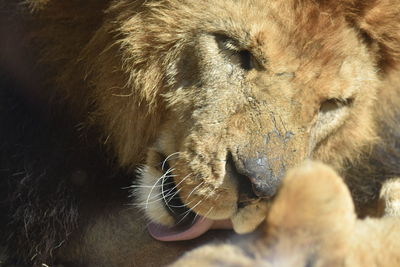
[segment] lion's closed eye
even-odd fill
[[[219,48],[221,52],[224,56],[230,63],[235,65],[246,71],[250,71],[254,69],[261,69],[261,65],[258,61],[256,57],[247,49],[243,48],[239,43],[239,42],[227,36],[220,34],[215,34],[215,38]]]

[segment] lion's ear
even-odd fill
[[[384,72],[400,64],[400,1],[396,0],[352,0],[348,11],[349,18],[360,30],[366,39],[371,42],[371,47],[377,54],[377,58],[379,65]]]

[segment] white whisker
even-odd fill
[[[164,187],[165,183],[164,185],[165,178],[164,176],[164,179],[162,181],[161,186],[162,184],[161,190],[162,200],[163,198],[166,207],[172,212],[173,212],[173,211],[168,204],[167,200],[166,202],[166,197]],[[169,189],[168,192],[169,195],[173,189]]]
[[[168,173],[173,171],[175,169],[171,169],[171,168],[169,169],[159,178],[157,180],[153,185],[151,188],[150,192],[149,193],[146,201],[146,205],[145,207],[147,210],[148,206],[148,203],[150,199],[152,193],[156,185],[158,185],[160,181],[162,181]]]
[[[204,181],[203,181],[200,183],[195,187],[193,189],[186,198],[185,200],[187,201],[190,197],[195,191],[196,190],[203,184],[204,184]]]
[[[171,190],[167,192],[169,193],[164,196],[164,201],[168,207],[170,201],[183,189],[181,188],[177,190],[175,191],[177,192],[170,192],[174,190]],[[170,197],[167,201],[166,197],[167,198]]]
[[[195,215],[190,225],[193,225],[195,223],[196,219],[199,215],[200,214],[195,213]]]
[[[153,186],[141,185],[131,185],[131,186],[123,188],[121,189],[125,189],[138,188],[152,188]],[[165,183],[165,185],[174,184],[173,182],[168,182],[170,183]],[[153,187],[161,187],[163,186],[161,185],[156,185],[156,186]]]
[[[164,201],[169,210],[174,211],[169,207],[173,207],[169,205],[169,202],[183,189],[181,188],[177,190],[173,194],[168,193],[168,194],[164,196],[164,193],[163,195]],[[185,176],[181,181],[168,191],[169,192],[173,191],[174,190],[185,180],[191,175],[189,174]],[[168,200],[166,198],[168,197],[171,196]],[[172,196],[170,195],[172,194]],[[185,206],[184,204],[183,206]]]
[[[163,171],[166,163],[167,165],[167,161],[175,155],[180,154],[180,152],[177,152],[173,153],[166,157],[163,162],[161,167],[162,169]]]
[[[187,211],[180,215],[184,215],[183,218],[180,219],[177,224],[181,223],[194,209],[195,208],[200,204],[201,204],[203,200],[201,200],[191,208],[187,210]]]
[[[207,217],[211,212],[214,208],[215,207],[211,207],[204,216],[201,217],[206,218],[207,218]]]
[[[177,206],[175,205],[170,205],[170,207],[179,208],[185,207],[189,209],[187,206],[188,205],[189,205],[195,200],[192,200],[192,201],[182,205]]]

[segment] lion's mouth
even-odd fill
[[[185,205],[181,199],[178,192],[177,187],[171,176],[167,176],[161,185],[161,190],[165,197],[163,202],[166,209],[175,220],[176,224],[172,227],[170,227],[153,222],[148,223],[148,230],[151,236],[156,239],[162,241],[180,241],[193,239],[200,236],[211,229],[232,229],[232,224],[230,219],[222,220],[214,220],[203,217],[197,214]],[[166,169],[169,169],[168,164],[164,164]]]
[[[206,232],[211,229],[232,229],[232,225],[230,220],[214,220],[208,219],[198,215],[192,222],[191,224],[184,225],[177,225],[173,227],[169,227],[151,222],[148,225],[148,229],[151,236],[156,239],[162,241],[177,241],[190,240],[198,237],[202,235]]]

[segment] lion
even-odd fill
[[[331,168],[321,163],[315,162],[307,162],[298,167],[289,171],[272,205],[265,221],[256,232],[244,237],[237,238],[227,243],[206,245],[187,253],[171,266],[175,267],[188,266],[281,266],[289,267],[312,266],[399,266],[400,262],[400,227],[399,223],[400,183],[398,179],[386,181],[382,188],[381,199],[391,199],[389,205],[383,209],[384,218],[377,218],[357,219],[352,198],[349,191],[342,178]]]
[[[231,229],[240,234],[252,232],[265,220],[265,216],[287,170],[308,159],[319,160],[335,169],[349,186],[359,217],[371,214],[379,216],[379,192],[384,181],[399,175],[398,122],[400,39],[400,4],[394,0],[219,0],[99,0],[77,1],[31,0],[19,1],[5,0],[1,2],[0,44],[1,88],[0,94],[1,189],[2,235],[11,264],[41,265],[130,266],[147,259],[158,264],[169,262],[186,247],[171,241],[192,240],[213,229]],[[152,238],[172,243],[151,242],[143,230],[146,225]],[[142,249],[143,244],[155,248],[153,258],[150,248]],[[139,216],[144,213],[146,222]]]

